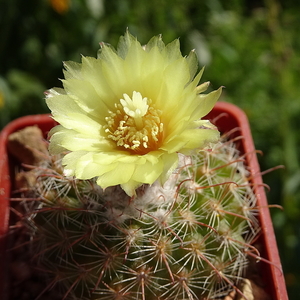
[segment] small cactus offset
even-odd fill
[[[48,277],[49,287],[58,286],[62,294],[61,299],[136,299],[149,300],[153,299],[168,300],[214,299],[226,296],[232,289],[241,294],[236,285],[243,275],[248,262],[246,253],[255,250],[251,244],[258,231],[255,206],[256,200],[247,177],[248,172],[233,142],[226,142],[212,144],[190,156],[180,155],[179,165],[163,186],[157,181],[151,185],[143,185],[137,191],[136,196],[130,197],[118,186],[110,187],[104,190],[97,185],[94,179],[82,180],[64,176],[59,155],[50,156],[39,166],[33,169],[37,181],[28,192],[27,211],[23,219],[30,231],[34,259],[38,268],[44,270]]]

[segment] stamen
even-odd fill
[[[124,99],[120,99],[120,103],[115,103],[116,110],[115,112],[109,111],[109,115],[105,119],[108,125],[104,126],[107,137],[115,141],[117,146],[130,150],[138,154],[144,154],[150,151],[158,149],[162,141],[164,126],[160,119],[161,112],[153,107],[147,97],[143,97],[139,92],[134,91],[131,99],[127,94],[123,94]]]

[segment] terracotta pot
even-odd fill
[[[0,300],[9,300],[8,271],[8,261],[6,253],[7,243],[7,239],[6,235],[8,231],[9,227],[10,201],[11,187],[11,174],[13,174],[11,159],[8,154],[7,149],[7,141],[10,134],[26,127],[36,125],[46,134],[56,123],[51,119],[50,115],[44,114],[42,115],[34,115],[22,117],[11,122],[1,131],[0,136]]]
[[[259,241],[263,250],[260,255],[272,263],[261,262],[261,275],[266,292],[270,295],[272,300],[287,300],[288,298],[283,274],[273,227],[270,215],[259,167],[247,117],[244,112],[234,105],[219,101],[206,118],[213,120],[221,132],[227,132],[233,129],[238,128],[232,135],[243,136],[243,139],[239,140],[238,145],[240,151],[246,154],[246,162],[249,167],[251,174],[252,181],[257,198],[259,209],[259,219],[261,226],[261,235]],[[2,131],[0,135],[0,291],[1,299],[6,299],[8,289],[6,277],[8,266],[5,253],[6,249],[6,240],[5,236],[8,231],[9,214],[10,206],[9,201],[11,189],[11,165],[6,147],[8,136],[12,133],[28,126],[36,125],[41,128],[45,135],[56,124],[49,115],[35,115],[20,118],[7,125]]]
[[[265,191],[263,185],[262,177],[260,173],[260,169],[251,132],[247,116],[240,108],[232,104],[223,102],[219,102],[212,111],[208,114],[207,118],[212,119],[217,118],[215,123],[221,132],[227,132],[235,128],[239,128],[239,130],[236,134],[236,136],[243,136],[243,138],[239,144],[239,150],[243,153],[247,153],[246,158],[246,163],[249,168],[254,189],[257,199],[257,205],[259,208],[259,218],[261,229],[260,243],[262,244],[263,250],[260,255],[272,264],[264,263],[262,264],[261,275],[264,281],[262,284],[273,300],[288,300],[288,297],[277,245],[273,226],[269,210]]]

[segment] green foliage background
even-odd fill
[[[278,165],[285,165],[285,169],[277,170],[265,175],[264,180],[271,188],[268,197],[270,204],[281,204],[285,210],[271,209],[290,299],[297,299],[300,292],[300,261],[297,256],[300,251],[300,169],[299,165],[300,151],[300,41],[299,37],[300,19],[300,7],[297,0],[232,0],[77,0],[60,0],[67,5],[65,11],[60,11],[55,5],[59,0],[0,0],[0,129],[11,120],[23,115],[49,112],[42,97],[45,90],[54,86],[62,86],[58,78],[62,78],[62,61],[69,60],[80,61],[80,55],[95,56],[99,46],[99,42],[104,41],[116,46],[120,35],[128,28],[142,43],[146,43],[153,35],[162,34],[166,44],[179,36],[184,55],[194,48],[198,54],[200,66],[206,65],[204,80],[210,80],[214,89],[222,85],[226,87],[221,100],[234,103],[245,110],[249,118],[256,147],[265,153],[260,159],[262,171]]]

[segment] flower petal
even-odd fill
[[[207,115],[212,109],[219,98],[222,92],[222,87],[219,88],[219,89],[212,92],[208,94],[204,95],[199,95],[200,99],[198,106],[198,108],[192,116],[193,120],[198,119]]]
[[[105,99],[105,95],[101,98],[94,88],[91,83],[85,80],[71,79],[67,81],[63,81],[64,87],[67,92],[69,97],[84,111],[93,116],[103,123],[105,122],[104,116],[106,111],[107,113],[114,106],[110,105],[111,106],[107,105],[106,101],[102,101]]]
[[[65,69],[63,72],[66,80],[69,79],[82,79],[81,72],[82,65],[79,63],[71,61],[66,61],[68,62],[64,62],[64,65]]]
[[[101,130],[101,126],[99,122],[92,116],[88,114],[84,111],[76,104],[74,100],[67,95],[60,95],[46,99],[47,105],[52,111],[53,118],[59,123],[63,126],[68,129],[72,129],[84,134],[91,135],[95,135],[95,136],[99,135],[99,131]]]
[[[160,177],[160,181],[162,185],[164,184],[171,175],[176,168],[178,164],[178,154],[176,153],[172,153],[168,155],[164,155],[163,159],[164,163],[164,168],[162,173]]]
[[[132,179],[138,182],[146,183],[147,184],[151,184],[162,174],[164,162],[160,159],[158,162],[154,167],[153,164],[149,162],[149,161],[142,165],[136,166],[136,168],[133,174]]]
[[[100,136],[93,136],[95,135],[88,136],[87,134],[83,134],[71,129],[62,128],[61,126],[57,126],[52,129],[49,134],[51,136],[50,140],[50,144],[49,151],[52,153],[60,153],[54,148],[59,147],[73,151],[79,151],[83,150],[88,151],[103,151],[113,151],[115,145],[110,141]]]
[[[89,179],[95,177],[100,176],[105,173],[109,172],[117,167],[119,163],[113,163],[104,165],[100,165],[94,158],[93,152],[79,151],[74,151],[76,152],[71,152],[65,155],[62,162],[65,166],[65,170],[67,174],[76,176],[79,179]]]
[[[115,168],[111,169],[98,177],[97,182],[102,188],[104,188],[120,184],[124,184],[130,182],[131,180],[132,175],[136,167],[134,164],[125,164],[119,163],[117,168]]]
[[[212,130],[210,122],[209,125],[205,126],[207,122],[203,122],[205,128],[188,129],[183,131],[180,136],[176,136],[171,140],[165,143],[161,148],[169,153],[178,152],[184,153],[188,148],[189,150],[198,148],[203,147],[209,142],[215,142],[219,140],[220,134],[216,128]]]

